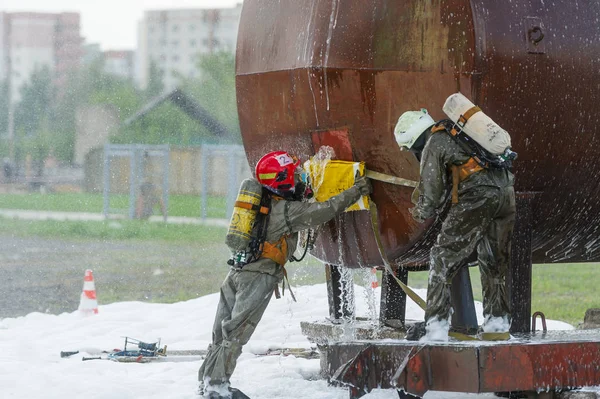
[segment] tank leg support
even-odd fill
[[[365,395],[367,393],[363,390],[355,387],[349,387],[349,399],[358,399]]]
[[[532,278],[532,254],[531,243],[532,229],[531,225],[532,221],[532,215],[535,197],[534,193],[517,193],[516,200],[516,220],[512,240],[510,266],[506,279],[508,297],[511,308],[512,318],[511,333],[527,332],[531,332],[531,302],[532,294],[531,290]]]
[[[421,399],[421,397],[408,393],[403,390],[397,390],[398,395],[400,399]]]
[[[329,315],[332,320],[338,320],[344,318],[349,318],[354,317],[354,291],[352,281],[346,281],[343,277],[339,267],[334,265],[325,264],[327,291],[328,289],[329,311]]]
[[[466,266],[460,270],[452,280],[451,289],[451,294],[452,306],[455,311],[452,315],[452,327],[455,331],[462,332],[469,334],[477,332],[478,325],[473,295],[473,291],[469,272],[469,268]]]
[[[396,328],[404,327],[405,322],[406,300],[406,295],[399,285],[389,273],[384,270],[382,274],[381,299],[380,302],[380,324],[387,325]],[[404,284],[408,284],[408,270],[394,265],[391,266],[397,276]]]

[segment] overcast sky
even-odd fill
[[[149,10],[175,8],[210,8],[231,7],[243,0],[0,0],[0,10],[9,12],[22,11],[58,12],[73,11],[81,13],[81,31],[87,43],[100,43],[103,50],[124,49],[134,49],[136,45],[137,23],[142,19],[144,10]]]

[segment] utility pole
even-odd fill
[[[9,147],[9,157],[12,164],[15,165],[15,149],[14,120],[13,89],[12,50],[10,36],[10,31],[7,30],[8,33],[6,37],[8,45],[7,48],[8,53],[6,66],[7,68],[7,76],[6,80],[7,86],[8,113],[7,117],[7,136]],[[7,19],[6,21],[9,25],[9,29],[13,24]]]
[[[15,164],[15,151],[14,128],[14,110],[12,98],[12,90],[11,79],[9,76],[8,81],[8,126],[8,130],[7,134],[9,147],[9,157],[13,165]]]

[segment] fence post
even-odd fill
[[[169,190],[170,168],[170,145],[165,145],[163,149],[163,201],[165,208],[165,214],[168,215],[169,197]],[[167,216],[165,216],[164,219],[165,223],[167,220]]]
[[[203,144],[201,148],[201,199],[201,217],[204,221],[207,217],[207,174],[208,176],[207,167],[207,160],[208,152],[207,145]]]
[[[103,215],[106,220],[109,216],[109,209],[110,203],[109,199],[110,191],[110,150],[111,152],[110,144],[105,144],[103,158],[104,158],[103,169],[103,180],[104,178],[103,187]]]

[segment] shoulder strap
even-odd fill
[[[464,151],[480,166],[485,169],[489,168],[489,162],[481,156],[479,149],[474,146],[476,145],[461,129],[457,129],[457,125],[450,120],[446,119],[437,123],[434,128],[445,131],[461,148]],[[470,117],[475,111],[468,116]]]
[[[284,218],[286,225],[289,234],[292,234],[292,228],[291,223],[289,219],[289,208],[291,205],[291,201],[287,201],[286,199],[284,207]]]
[[[457,123],[462,129],[464,126],[471,117],[476,113],[481,111],[481,109],[477,106],[473,106],[460,116],[458,121],[457,122]]]

